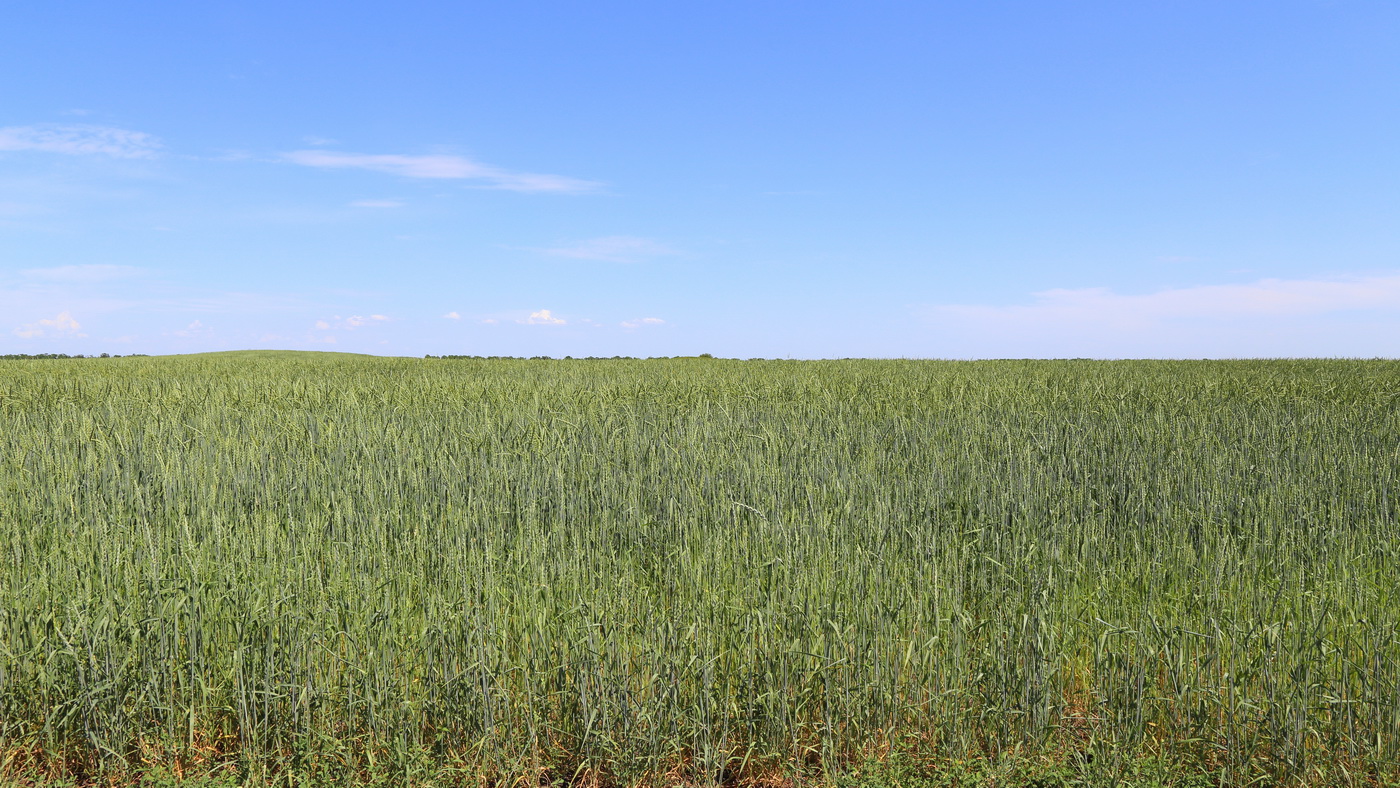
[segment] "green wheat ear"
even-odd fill
[[[853,786],[997,784],[1347,784],[1396,782],[1400,752],[1400,541],[1397,530],[1400,363],[1384,361],[1016,362],[625,360],[392,359],[321,354],[260,353],[161,358],[6,360],[0,370],[0,782],[117,785],[143,780],[206,785],[824,784]]]

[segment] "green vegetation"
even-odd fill
[[[6,354],[0,355],[0,360],[49,360],[72,359],[82,359],[88,357],[81,354],[73,355],[53,353],[47,353],[45,354]],[[91,358],[120,358],[120,355],[112,356],[111,354],[101,353],[103,354],[91,356]],[[137,356],[141,356],[145,354],[132,354]]]
[[[841,786],[1395,784],[1400,773],[1400,363],[1385,361],[1175,362],[973,362],[507,361],[234,354],[4,365],[0,378],[0,780],[225,785],[672,783],[818,781]]]

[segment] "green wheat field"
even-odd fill
[[[1400,361],[1008,361],[454,360],[237,352],[183,357],[0,361],[0,782],[21,785],[764,785],[1395,785],[1400,775]]]

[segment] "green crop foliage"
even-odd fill
[[[119,784],[144,777],[226,784],[688,784],[889,778],[888,784],[957,785],[999,769],[1114,782],[1155,763],[1188,765],[1212,784],[1394,784],[1400,771],[1400,363],[1388,361],[1050,362],[393,359],[346,356],[224,354],[192,357],[35,360],[0,366],[0,780]]]

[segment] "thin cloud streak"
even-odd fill
[[[1192,317],[1217,318],[1259,315],[1300,315],[1359,309],[1400,308],[1400,275],[1330,280],[1296,280],[1266,279],[1247,284],[1217,285],[1167,289],[1144,295],[1127,295],[1116,293],[1107,288],[1053,289],[1033,294],[1036,303],[1028,305],[946,305],[935,307],[935,311],[967,317],[1084,321],[1101,322],[1122,320],[1140,322]]]
[[[146,133],[111,127],[82,124],[65,125],[53,124],[30,125],[0,128],[0,151],[32,151],[73,155],[104,155],[117,158],[146,159],[155,157],[161,145],[157,139]]]
[[[480,163],[465,157],[445,154],[419,155],[346,153],[320,150],[300,150],[282,154],[282,160],[298,165],[326,169],[359,169],[418,179],[447,179],[480,181],[493,188],[523,192],[581,193],[596,190],[599,184],[593,182],[555,175],[512,172]]]
[[[146,269],[133,266],[102,264],[81,264],[48,268],[22,269],[19,273],[25,278],[56,282],[83,283],[101,282],[140,276],[147,273]]]
[[[636,263],[660,256],[676,255],[676,251],[660,243],[644,238],[629,236],[606,236],[581,241],[565,246],[533,250],[550,256],[583,260],[623,263]]]
[[[368,316],[355,315],[344,317],[337,315],[328,321],[323,319],[315,321],[313,327],[318,330],[354,330],[358,328],[390,321],[388,316],[380,314],[373,314]]]
[[[1264,279],[1249,283],[1172,288],[1144,294],[1121,294],[1108,288],[1054,289],[1032,294],[1033,303],[1016,305],[948,304],[927,307],[921,315],[949,349],[963,348],[975,356],[1031,355],[1141,357],[1230,357],[1314,354],[1337,355],[1337,348],[1352,347],[1352,355],[1391,355],[1400,350],[1395,333],[1389,330],[1357,332],[1355,325],[1400,326],[1400,273],[1381,275],[1323,279]]]

